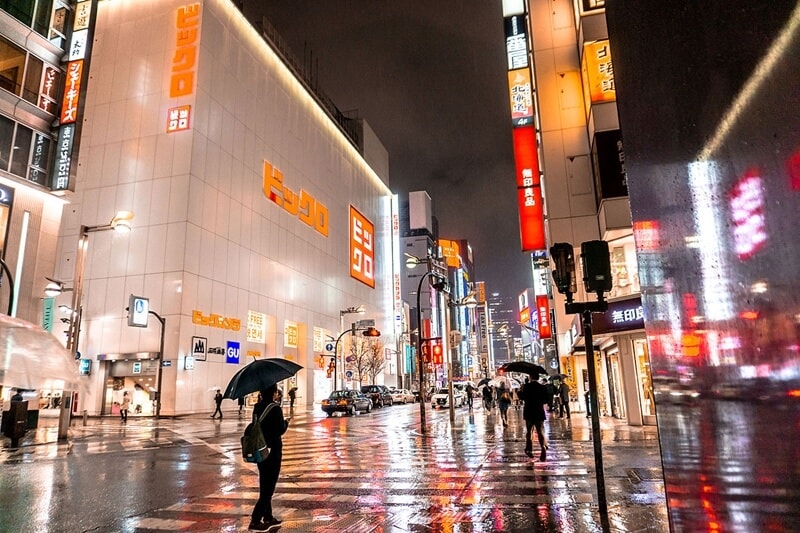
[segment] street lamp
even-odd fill
[[[510,339],[510,329],[507,324],[502,324],[496,331],[504,338],[507,350],[508,362],[512,362],[513,361],[509,339]]]
[[[350,306],[345,309],[339,311],[340,313],[340,326],[339,331],[344,333],[344,316],[350,314],[359,314],[363,315],[365,312],[365,307],[362,303],[357,306]],[[334,350],[334,386],[333,390],[337,390],[338,356],[339,358],[338,350]],[[344,376],[341,382],[344,383]]]
[[[426,401],[424,388],[425,380],[425,374],[424,361],[422,353],[422,346],[423,342],[431,339],[423,339],[422,317],[420,296],[423,283],[427,278],[434,278],[438,281],[430,283],[432,288],[440,292],[447,290],[447,284],[446,280],[440,273],[433,270],[434,265],[439,266],[430,255],[424,260],[408,253],[406,253],[407,258],[406,263],[407,268],[412,269],[421,264],[426,264],[427,270],[420,278],[418,285],[416,297],[416,305],[417,327],[418,331],[417,340],[417,352],[419,375],[420,411],[421,432],[424,436],[426,432],[426,422],[425,405]]]
[[[363,332],[361,336],[373,338],[380,337],[381,333],[379,330],[371,326],[364,328],[358,328],[354,325],[349,329],[341,332],[341,333],[337,338],[335,342],[334,355],[334,386],[333,390],[337,390],[336,376],[338,372],[338,351],[338,345],[343,336],[349,333],[354,335],[359,331]]]
[[[89,233],[112,230],[121,233],[131,232],[131,222],[134,216],[133,212],[127,211],[119,211],[108,224],[92,226],[81,225],[75,262],[75,267],[73,281],[73,293],[69,328],[66,347],[74,356],[77,352],[80,329],[81,315],[81,303],[86,256],[88,248],[88,239]]]

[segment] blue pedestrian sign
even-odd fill
[[[325,344],[325,351],[328,352],[333,352],[334,348],[334,344],[330,342],[329,342]]]
[[[231,364],[239,364],[240,358],[240,343],[233,341],[227,341],[226,356],[226,363]]]

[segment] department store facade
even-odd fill
[[[160,391],[162,416],[208,411],[215,386],[223,389],[234,373],[256,357],[285,357],[305,367],[287,386],[297,386],[301,404],[326,398],[332,386],[319,357],[343,326],[347,307],[363,304],[367,314],[354,318],[373,320],[387,346],[394,345],[392,271],[397,248],[391,225],[394,200],[388,188],[388,155],[366,125],[359,149],[321,106],[318,100],[231,3],[221,0],[194,1],[95,2],[92,49],[83,109],[80,151],[60,226],[53,277],[72,280],[80,227],[107,223],[119,209],[135,213],[130,234],[106,232],[90,233],[87,243],[79,350],[86,387],[75,406],[91,415],[113,413],[125,390],[133,393],[133,409],[146,416],[154,411],[156,391]],[[146,327],[129,327],[127,308],[131,294],[148,302],[151,317]],[[161,326],[152,314],[165,318],[163,358],[159,359]]]

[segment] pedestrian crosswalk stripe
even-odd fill
[[[143,518],[136,518],[132,520],[132,525],[135,527],[150,530],[155,530],[174,531],[188,528],[196,523],[193,521],[145,517]]]

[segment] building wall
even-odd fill
[[[86,106],[86,124],[74,199],[65,216],[58,269],[69,271],[80,224],[105,224],[119,208],[134,211],[133,231],[125,237],[109,232],[91,233],[87,263],[81,351],[98,366],[97,354],[158,351],[159,327],[153,319],[146,330],[127,327],[125,308],[129,293],[150,298],[150,307],[167,319],[165,357],[172,365],[164,369],[162,414],[195,412],[210,407],[209,387],[223,386],[246,361],[246,351],[294,359],[307,369],[298,374],[299,395],[309,402],[322,393],[316,374],[314,327],[324,328],[330,336],[338,334],[340,309],[363,303],[379,329],[392,330],[389,190],[235,8],[222,0],[202,1],[194,92],[178,99],[168,96],[176,42],[176,14],[183,1],[100,2]],[[265,161],[282,173],[284,189],[307,192],[329,210],[327,237],[264,196]],[[375,289],[350,277],[349,205],[353,206],[375,225]],[[226,347],[229,340],[241,343],[240,365],[226,364],[224,355],[210,354],[190,371],[183,368],[193,335],[207,338],[209,347]],[[268,314],[266,344],[246,341],[248,310]],[[239,318],[243,326],[237,331],[194,324],[193,312]],[[168,109],[181,105],[191,105],[190,129],[167,134]],[[86,409],[96,413],[102,406],[103,371],[92,374]],[[300,335],[297,348],[284,346],[285,321],[297,323]]]

